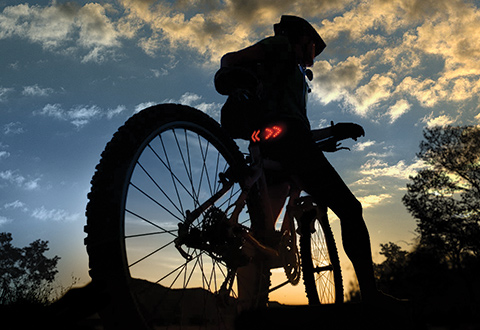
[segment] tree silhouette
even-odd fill
[[[51,285],[55,278],[57,272],[56,267],[60,257],[47,258],[44,254],[48,249],[48,241],[37,240],[22,248],[15,247],[11,244],[12,238],[12,234],[4,232],[0,234],[0,304],[5,305],[24,302],[46,303],[53,289]]]
[[[421,143],[418,157],[425,162],[426,167],[418,172],[407,185],[407,192],[402,200],[407,209],[417,221],[417,238],[412,249],[408,252],[394,243],[381,244],[381,253],[385,258],[384,262],[374,265],[379,289],[398,297],[411,299],[416,307],[418,316],[428,323],[443,325],[447,324],[456,325],[460,322],[477,322],[480,311],[480,159],[480,127],[471,126],[457,127],[446,126],[424,130],[424,139]]]
[[[421,142],[418,157],[426,162],[428,167],[418,172],[417,176],[409,178],[413,181],[407,185],[408,192],[403,198],[403,202],[409,211],[417,220],[420,246],[434,248],[437,253],[450,268],[464,268],[472,258],[478,259],[480,251],[480,242],[478,238],[480,233],[480,127],[472,126],[457,127],[447,126],[424,130],[424,141]]]

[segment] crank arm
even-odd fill
[[[242,236],[249,242],[258,250],[263,254],[271,258],[278,258],[280,253],[276,250],[263,244],[260,242],[249,233],[248,232],[244,232]]]

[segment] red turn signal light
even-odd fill
[[[253,132],[251,138],[252,141],[254,142],[258,142],[260,141],[260,137],[259,137],[261,130],[257,130]]]
[[[251,138],[252,141],[255,142],[265,141],[274,139],[280,136],[283,131],[282,127],[275,125],[276,126],[267,127],[263,129],[259,130],[256,130],[252,133]]]

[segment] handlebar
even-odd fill
[[[365,135],[365,131],[360,125],[353,123],[342,123],[334,124],[332,120],[330,127],[315,130],[311,130],[313,139],[321,150],[327,152],[335,152],[342,149],[351,150],[347,147],[340,147],[341,145],[340,141],[350,138],[356,141],[358,137]]]

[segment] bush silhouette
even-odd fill
[[[56,269],[59,257],[48,258],[44,254],[48,249],[48,241],[37,240],[22,248],[14,247],[11,243],[13,234],[4,232],[0,234],[0,305],[7,305],[23,303],[30,303],[47,304],[53,291],[53,282],[58,271]]]

